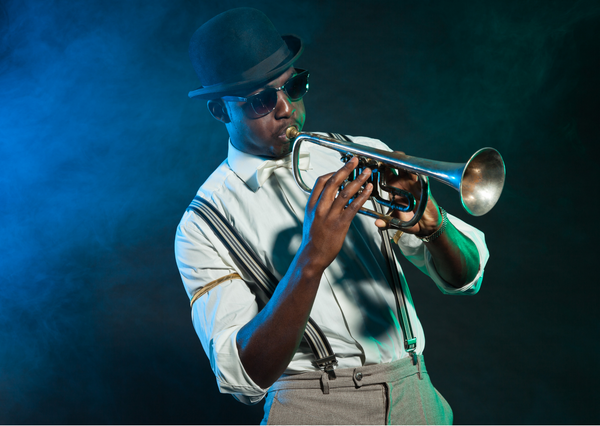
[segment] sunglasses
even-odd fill
[[[299,73],[292,77],[284,84],[280,87],[276,88],[269,87],[255,94],[248,97],[224,96],[221,98],[226,101],[239,102],[245,102],[250,104],[254,113],[256,118],[264,116],[268,114],[274,110],[278,101],[278,91],[284,91],[292,102],[299,101],[308,92],[309,86],[308,78],[310,73],[306,70],[296,69]]]

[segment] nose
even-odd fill
[[[277,119],[284,118],[289,118],[294,113],[295,109],[294,109],[291,101],[285,91],[281,90],[277,92],[278,97],[278,101],[274,112]]]

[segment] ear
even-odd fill
[[[215,119],[224,123],[230,123],[230,118],[228,114],[226,106],[224,104],[223,100],[219,99],[214,100],[210,100],[207,102],[207,106],[211,114]]]

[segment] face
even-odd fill
[[[289,126],[294,125],[301,131],[305,120],[305,111],[302,99],[292,102],[284,91],[277,91],[278,100],[275,109],[267,115],[257,118],[252,118],[252,106],[245,102],[225,102],[230,120],[226,124],[233,146],[240,151],[259,156],[278,158],[285,156],[291,152],[292,145],[285,135],[285,131]],[[265,86],[276,88],[286,83],[296,73],[293,67]],[[253,92],[248,93],[246,97],[259,92],[264,89],[260,89]]]

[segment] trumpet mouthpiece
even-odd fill
[[[297,128],[296,126],[291,126],[287,128],[285,133],[287,138],[290,140],[294,140],[299,134],[300,133]]]

